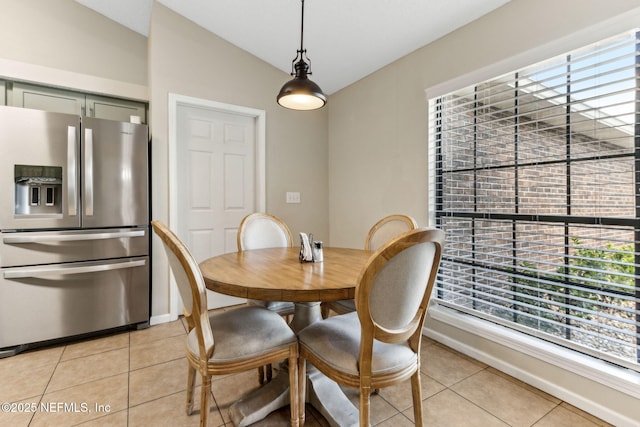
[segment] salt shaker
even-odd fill
[[[323,262],[323,242],[321,241],[314,241],[313,244],[313,262]]]

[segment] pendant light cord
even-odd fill
[[[303,40],[304,22],[304,0],[301,0],[302,6],[301,11],[302,9],[301,26],[301,45],[300,49],[301,55],[304,50],[303,49]]]

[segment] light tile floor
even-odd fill
[[[8,411],[4,404],[0,413],[0,426],[197,426],[199,422],[198,412],[191,416],[185,414],[187,363],[184,354],[186,327],[180,320],[138,331],[124,332],[35,350],[0,360],[0,403],[12,402]],[[578,427],[603,426],[608,424],[572,406],[483,364],[426,338],[422,348],[423,410],[426,424],[430,426],[473,426],[486,427],[495,426]],[[381,427],[404,427],[413,425],[413,416],[409,382],[381,390],[372,397],[372,424]],[[250,390],[258,387],[257,370],[213,379],[209,427],[232,425],[227,414],[229,405]],[[285,408],[272,414],[255,426],[288,426],[289,410]],[[328,425],[319,413],[307,404],[306,425],[313,427]],[[346,391],[356,405],[357,393]],[[199,390],[196,390],[196,408],[199,408]]]

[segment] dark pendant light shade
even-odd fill
[[[292,70],[291,75],[295,77],[283,85],[277,97],[277,102],[283,107],[296,110],[313,110],[323,107],[326,103],[326,97],[318,85],[307,78],[311,75],[310,68],[310,61],[303,46],[304,10],[304,0],[301,0],[302,4],[301,39],[300,49],[297,51],[297,55],[292,62]],[[309,63],[305,62],[306,58]]]

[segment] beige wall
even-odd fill
[[[320,239],[328,240],[329,230],[328,214],[327,109],[310,112],[289,111],[277,105],[275,98],[281,86],[290,76],[185,19],[156,2],[153,9],[149,39],[149,73],[151,104],[152,155],[154,195],[152,208],[154,219],[169,221],[167,136],[168,94],[173,93],[247,107],[266,111],[266,210],[282,218],[289,226],[295,237],[299,231],[312,232]],[[162,315],[168,308],[168,268],[163,257],[155,256],[153,268],[153,315]],[[301,191],[302,204],[285,204],[285,191]],[[159,242],[154,239],[154,253],[161,253]]]
[[[467,74],[479,70],[487,79],[631,28],[640,22],[640,3],[636,0],[513,0],[502,8],[414,52],[329,97],[329,206],[330,238],[332,245],[360,247],[369,226],[382,216],[394,212],[412,214],[421,225],[428,225],[428,118],[426,90],[440,89],[452,78],[470,85]],[[636,398],[603,385],[589,377],[546,363],[526,353],[488,339],[462,322],[456,327],[438,318],[429,317],[426,323],[429,335],[517,376],[619,425],[634,425],[632,421],[640,419],[640,410]]]
[[[0,13],[2,17],[0,28],[0,58],[118,81],[147,86],[147,55],[146,38],[71,0],[0,0]],[[5,70],[0,69],[0,75],[4,75]]]

